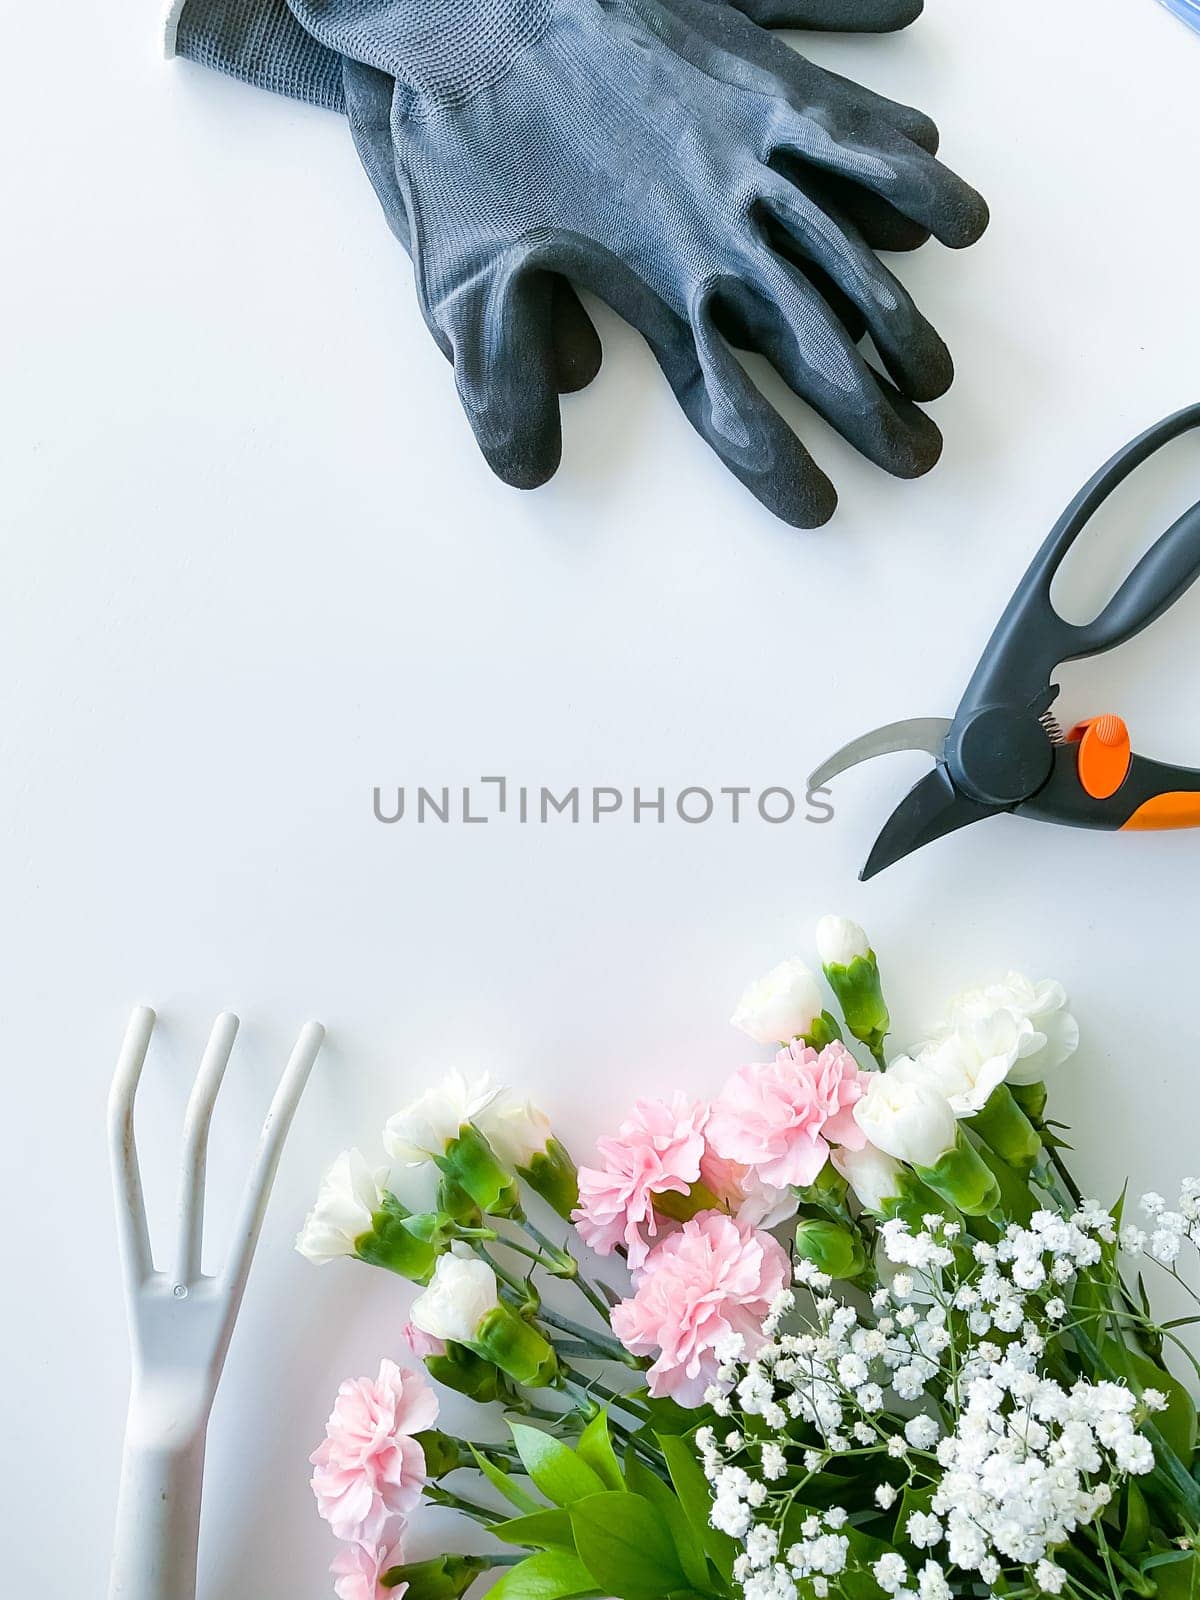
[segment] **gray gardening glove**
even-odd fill
[[[393,80],[341,57],[305,33],[284,0],[184,0],[168,14],[166,46],[168,56],[178,55],[256,86],[308,104],[345,113],[344,68],[359,81],[352,129],[359,152],[391,227],[406,249],[410,249],[407,215],[396,175],[389,121]],[[555,277],[546,284],[554,357],[553,379],[559,393],[585,387],[600,369],[601,347],[594,326],[567,280]]]
[[[810,527],[826,520],[837,502],[831,483],[746,376],[726,340],[763,352],[795,390],[868,456],[901,476],[932,467],[942,442],[934,425],[911,402],[941,394],[953,374],[946,348],[863,237],[881,237],[900,216],[955,245],[971,242],[987,222],[980,197],[933,159],[928,121],[809,64],[723,0],[369,0],[290,0],[291,8],[312,38],[372,71],[343,70],[346,105],[360,151],[395,229],[412,249],[422,312],[455,369],[461,398],[486,456],[500,477],[526,487],[552,474],[560,452],[557,394],[595,370],[594,334],[562,278],[598,294],[645,334],[692,423],[759,498],[787,521]],[[846,7],[827,0],[778,0],[763,19],[843,26]],[[854,7],[857,20],[877,26],[911,19],[914,5]],[[875,373],[854,346],[864,322],[895,384]]]

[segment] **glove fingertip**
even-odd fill
[[[778,435],[769,451],[769,464],[758,470],[738,474],[757,499],[780,520],[797,529],[810,530],[825,526],[832,518],[839,504],[839,496],[832,481],[779,418],[766,418],[768,430]]]
[[[930,117],[914,108],[904,107],[906,114],[902,120],[898,119],[898,130],[927,153],[936,156],[940,148],[941,138],[940,130],[936,122]]]
[[[602,366],[603,354],[599,338],[594,329],[590,329],[590,338],[579,333],[567,344],[560,343],[556,346],[555,373],[556,386],[560,394],[575,393],[587,387],[598,374]]]
[[[794,486],[794,492],[786,492],[793,487],[787,485],[779,503],[770,507],[780,518],[791,526],[804,530],[813,530],[827,525],[837,509],[839,501],[837,492],[832,483],[823,473],[809,475]]]
[[[981,194],[963,183],[960,194],[952,205],[947,206],[939,220],[937,235],[943,244],[953,249],[964,249],[976,243],[986,230],[990,221],[990,209]]]
[[[920,16],[924,8],[924,0],[731,0],[735,6],[759,25],[774,28],[796,28],[827,32],[872,33],[890,33],[907,27]]]
[[[946,344],[930,329],[920,356],[901,369],[898,362],[887,360],[889,374],[907,399],[921,403],[934,401],[945,395],[952,385],[955,374],[953,359]]]
[[[483,448],[485,458],[494,474],[509,487],[521,490],[532,490],[541,487],[555,475],[561,462],[561,438],[520,442],[525,447]]]
[[[903,480],[912,480],[926,475],[938,464],[944,449],[943,435],[937,425],[914,407],[915,416],[921,418],[918,425],[911,417],[905,429],[903,441],[888,463],[888,471],[894,476]]]
[[[922,15],[924,8],[924,0],[894,0],[894,3],[887,7],[886,20],[881,22],[879,31],[898,31],[911,25]]]
[[[495,476],[510,487],[525,490],[537,489],[554,476],[561,462],[561,428],[556,395],[543,381],[524,395],[506,393],[492,396],[489,406],[478,408],[467,405],[467,414],[481,452]]]
[[[577,392],[590,384],[599,372],[602,362],[602,346],[595,325],[571,285],[562,277],[554,277],[551,290],[551,318],[553,329],[553,374],[555,386],[560,394]]]

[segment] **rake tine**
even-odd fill
[[[120,1253],[127,1291],[132,1291],[152,1275],[154,1270],[141,1182],[134,1127],[134,1106],[138,1085],[156,1019],[154,1011],[142,1005],[131,1013],[115,1070],[108,1101],[108,1133]]]
[[[325,1028],[319,1023],[310,1020],[301,1030],[265,1118],[253,1166],[245,1187],[228,1259],[223,1275],[232,1314],[236,1314],[259,1235],[284,1142],[300,1099],[325,1036]]]
[[[178,1231],[174,1272],[175,1282],[188,1285],[200,1276],[205,1197],[206,1160],[210,1125],[215,1103],[231,1053],[239,1025],[238,1019],[232,1012],[223,1012],[215,1021],[189,1098],[185,1115],[178,1199]]]

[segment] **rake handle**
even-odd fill
[[[195,1600],[199,1530],[205,1453],[207,1416],[191,1431],[179,1436],[160,1400],[135,1392],[131,1395],[120,1480],[108,1600]]]

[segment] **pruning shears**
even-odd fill
[[[1104,500],[1155,451],[1200,424],[1200,404],[1167,418],[1127,445],[1085,485],[1054,527],[1028,569],[996,627],[953,718],[918,718],[887,725],[850,742],[811,774],[810,787],[819,788],[850,767],[882,754],[923,749],[937,764],[900,803],[880,833],[860,876],[865,881],[926,843],[1001,811],[1055,823],[1115,832],[1200,827],[1200,770],[1168,765],[1133,753],[1126,723],[1114,714],[1089,718],[1064,733],[1050,709],[1060,690],[1052,678],[1060,664],[1105,652],[1129,640],[1159,618],[1200,575],[1200,502],[1182,515],[1138,562],[1100,614],[1085,625],[1067,622],[1050,602],[1051,584],[1068,551]]]

